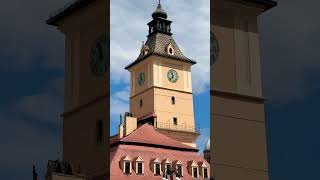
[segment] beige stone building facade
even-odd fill
[[[268,180],[268,167],[265,123],[264,103],[265,99],[262,95],[261,78],[261,67],[259,39],[259,35],[257,21],[259,16],[267,10],[277,5],[276,2],[268,0],[216,0],[211,5],[211,24],[212,52],[211,81],[211,149],[210,158],[212,167],[211,174],[216,180],[232,180],[236,179],[255,180]]]
[[[80,170],[80,174],[87,179],[104,179],[108,176],[107,173],[109,157],[107,154],[108,148],[109,122],[107,119],[109,116],[109,46],[109,0],[77,0],[66,6],[52,15],[47,21],[47,24],[54,26],[65,36],[65,91],[63,119],[63,162],[71,163],[73,167]],[[52,179],[62,179],[53,173]],[[50,175],[46,178],[50,179]]]

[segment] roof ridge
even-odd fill
[[[165,147],[169,148],[178,149],[189,150],[193,151],[197,150],[198,152],[198,149],[188,145],[182,143],[170,137],[169,137],[162,133],[158,132],[154,126],[148,124],[144,124],[131,133],[125,137],[119,140],[120,142],[127,143],[137,143],[141,145],[148,145],[157,146],[165,148]]]

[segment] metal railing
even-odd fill
[[[156,125],[157,128],[160,129],[171,130],[185,132],[190,132],[199,133],[200,131],[200,126],[201,125],[197,124],[194,126],[187,125],[186,123],[180,124],[175,125],[175,124],[168,122],[157,122]]]

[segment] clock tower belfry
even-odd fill
[[[153,19],[148,23],[149,28],[148,39],[142,46],[140,53],[137,59],[125,68],[130,72],[130,111],[138,120],[138,125],[148,123],[156,127],[158,131],[162,132],[171,137],[181,142],[195,147],[195,142],[199,134],[195,126],[193,104],[191,73],[191,68],[196,62],[184,56],[172,36],[171,29],[171,21],[167,19],[167,14],[162,8],[160,1],[152,16]]]

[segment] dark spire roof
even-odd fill
[[[153,13],[152,15],[153,19],[155,19],[159,17],[166,19],[167,17],[167,13],[163,10],[161,5],[160,0],[159,1],[159,3],[156,9]]]
[[[149,33],[148,38],[145,44],[143,44],[140,54],[136,60],[124,68],[128,69],[151,55],[156,55],[170,58],[173,60],[183,61],[188,63],[195,64],[196,62],[195,61],[190,59],[183,55],[183,54],[176,43],[175,42],[172,36],[171,29],[171,25],[172,21],[168,20],[167,17],[167,13],[163,10],[159,0],[159,3],[157,7],[157,8],[153,14],[152,13],[153,20],[148,23],[149,29]],[[167,48],[170,44],[174,53],[170,55],[167,51]]]

